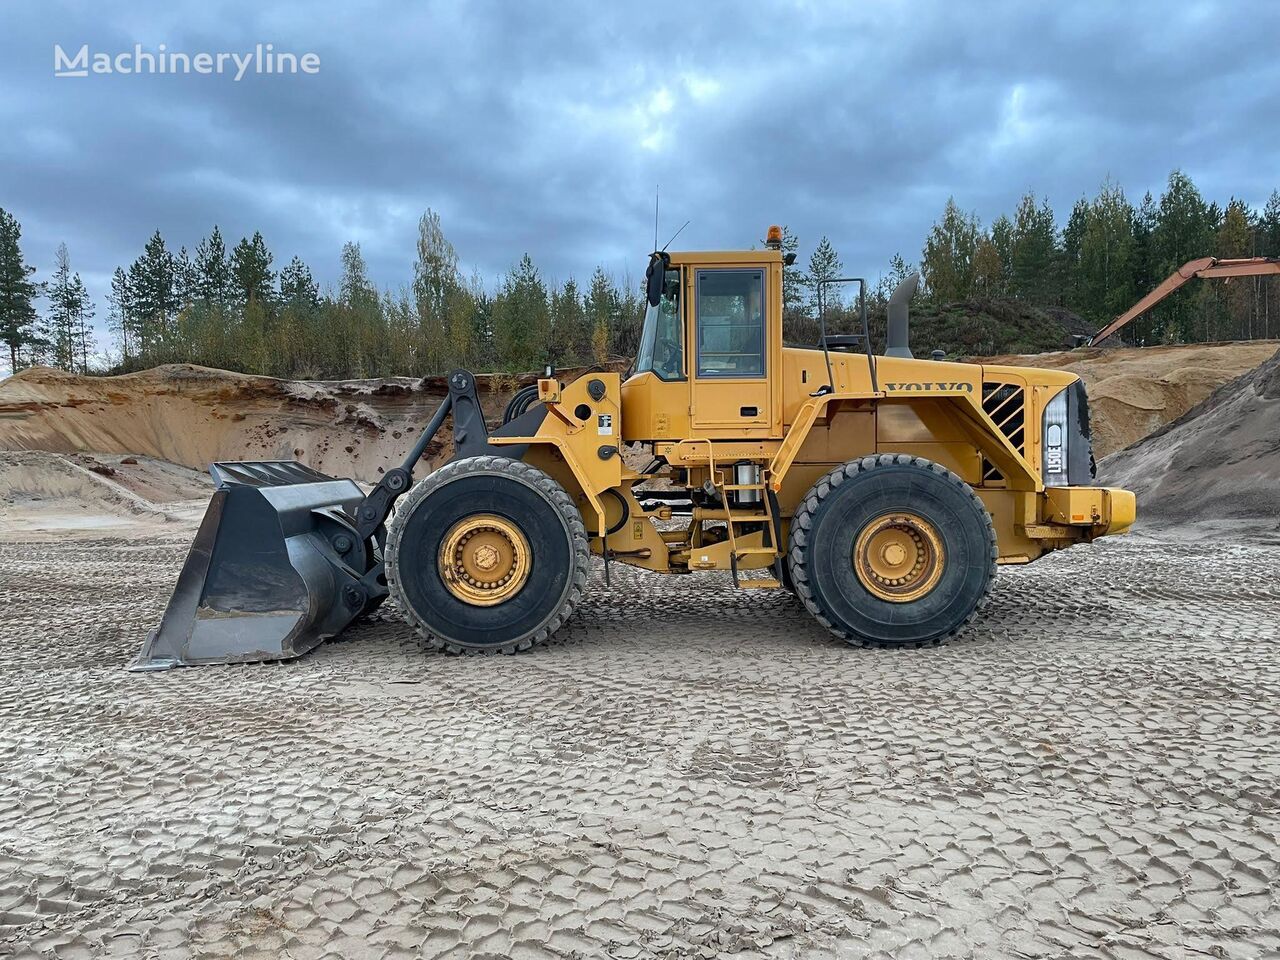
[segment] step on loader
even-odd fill
[[[854,646],[917,647],[941,643],[965,628],[986,602],[998,564],[1026,564],[1051,551],[1127,530],[1136,514],[1130,491],[1094,486],[1087,396],[1080,378],[1062,371],[917,359],[909,347],[907,305],[919,279],[911,275],[892,293],[885,354],[871,352],[864,279],[824,281],[818,299],[825,305],[844,284],[857,284],[860,331],[829,335],[822,306],[817,345],[784,346],[781,322],[784,257],[779,229],[771,226],[764,250],[652,254],[646,273],[647,306],[637,355],[627,376],[600,371],[563,384],[552,371],[516,395],[493,431],[486,424],[470,372],[451,374],[448,395],[404,461],[369,491],[293,462],[214,464],[215,493],[160,625],[148,638],[133,669],[297,657],[390,598],[430,648],[457,653],[517,653],[548,638],[569,618],[586,588],[591,555],[602,558],[605,584],[613,562],[667,574],[724,573],[737,589],[790,590],[825,629]],[[423,451],[451,416],[454,454],[448,463],[414,483]],[[647,466],[623,457],[624,446],[648,452]]]

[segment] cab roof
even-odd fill
[[[683,251],[670,253],[670,262],[674,265],[730,263],[734,264],[745,263],[782,263],[782,251],[770,249],[756,250],[728,251]]]

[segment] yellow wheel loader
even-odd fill
[[[430,647],[456,652],[515,653],[547,639],[569,618],[586,589],[591,554],[601,557],[606,585],[611,564],[623,563],[664,574],[726,573],[737,588],[791,590],[822,625],[849,644],[912,648],[943,642],[972,621],[990,592],[997,564],[1027,564],[1047,552],[1126,530],[1135,519],[1135,497],[1126,490],[1094,487],[1087,396],[1079,378],[1059,371],[914,359],[908,346],[907,305],[919,279],[911,276],[891,296],[886,353],[873,356],[867,327],[865,281],[860,283],[861,333],[828,336],[812,347],[784,346],[782,332],[783,255],[777,227],[761,251],[653,253],[646,274],[647,307],[638,354],[628,375],[598,372],[564,384],[552,372],[515,397],[495,430],[486,425],[469,372],[453,373],[448,397],[405,460],[368,492],[293,462],[214,464],[216,491],[160,627],[150,635],[134,668],[289,658],[308,651],[390,597]],[[413,484],[422,453],[451,413],[455,451],[452,461]]]

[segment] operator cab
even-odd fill
[[[761,251],[653,253],[646,275],[647,306],[634,369],[623,387],[623,435],[628,442],[668,439],[772,439],[781,437],[781,253],[772,248]]]

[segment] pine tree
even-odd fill
[[[73,279],[67,246],[62,242],[55,252],[55,270],[44,292],[49,306],[41,327],[41,338],[45,345],[44,362],[65,370],[75,371],[79,355],[80,327],[84,303],[84,289],[78,275]]]
[[[274,272],[270,269],[273,258],[260,233],[255,231],[251,239],[242,238],[232,253],[230,269],[237,296],[244,305],[255,303],[267,308],[271,303],[275,282]]]
[[[1217,231],[1215,255],[1222,258],[1242,258],[1252,255],[1253,237],[1253,215],[1245,202],[1233,197],[1228,203]]]
[[[199,270],[184,245],[174,258],[174,292],[177,305],[179,310],[185,309],[200,298]]]
[[[209,236],[201,241],[197,247],[195,259],[196,289],[199,296],[210,303],[219,304],[229,303],[233,296],[233,286],[230,263],[222,236],[216,224]]]
[[[484,282],[478,271],[474,271],[469,284],[467,293],[471,301],[470,310],[470,331],[461,330],[461,318],[455,334],[458,338],[469,337],[470,352],[457,354],[489,369],[497,369],[496,351],[494,345],[493,312],[494,298],[486,289]]]
[[[805,278],[801,268],[794,263],[785,266],[785,256],[790,255],[797,255],[799,247],[799,240],[787,227],[783,225],[781,251],[784,256],[784,262],[782,282],[782,294],[784,321],[803,310]]]
[[[1084,316],[1100,325],[1128,308],[1136,298],[1133,280],[1137,248],[1134,233],[1135,212],[1118,185],[1107,179],[1103,184],[1098,195],[1087,209],[1084,231],[1080,239],[1077,269],[1079,288],[1078,307]]]
[[[546,288],[530,256],[526,252],[518,265],[511,270],[504,280],[502,290],[495,299],[493,314],[494,338],[499,362],[508,369],[528,369],[540,366],[548,359],[549,348],[550,320]]]
[[[1133,221],[1133,233],[1135,249],[1133,287],[1141,295],[1150,290],[1158,281],[1152,237],[1157,216],[1156,202],[1148,190],[1135,213]],[[1154,336],[1156,325],[1153,317],[1149,314],[1135,320],[1131,326],[1133,343],[1143,344]]]
[[[1244,258],[1252,255],[1255,241],[1255,226],[1253,213],[1245,202],[1232,197],[1225,209],[1216,232],[1214,255],[1223,258]],[[1260,294],[1260,278],[1246,278],[1243,282],[1215,285],[1213,291],[1225,314],[1221,319],[1229,322],[1225,337],[1252,338],[1255,303]],[[1224,338],[1220,332],[1211,339]]]
[[[922,255],[921,269],[929,295],[936,304],[967,299],[972,295],[974,283],[974,259],[980,230],[976,215],[962,213],[953,198],[948,198],[942,218],[934,224],[927,238]]]
[[[139,348],[145,355],[171,340],[173,319],[179,306],[175,289],[175,265],[173,256],[167,250],[158,229],[145,245],[143,254],[129,267],[128,284],[137,319]]]
[[[80,373],[87,373],[90,365],[90,354],[96,351],[97,343],[92,324],[96,308],[79,273],[75,273],[72,277],[70,287],[70,299],[75,305],[72,321],[72,332],[74,353],[78,361]]]
[[[559,289],[553,289],[551,296],[552,351],[555,362],[560,364],[585,360],[591,356],[591,338],[582,297],[575,281],[571,277]]]
[[[29,278],[35,273],[35,268],[25,263],[20,247],[21,229],[17,219],[0,207],[0,340],[9,348],[10,371],[16,372],[22,367],[23,351],[35,344],[38,338],[36,327],[37,317],[34,302],[38,288]]]
[[[1008,296],[1012,279],[1013,245],[1014,226],[1008,215],[1002,214],[991,224],[990,237],[1000,260],[1001,268],[1001,279],[999,296]]]
[[[1015,297],[1037,304],[1047,304],[1052,299],[1051,293],[1056,287],[1055,267],[1058,259],[1057,234],[1053,211],[1047,199],[1037,206],[1035,192],[1028,191],[1021,199],[1014,220],[1012,259],[1012,292]]]
[[[1088,200],[1083,196],[1076,201],[1063,232],[1063,276],[1065,300],[1066,305],[1077,310],[1082,309],[1081,248],[1088,222],[1090,207]]]
[[[1280,257],[1280,191],[1273,191],[1264,207],[1258,227],[1258,255],[1272,257]],[[1261,336],[1266,339],[1273,336],[1280,320],[1280,283],[1273,278],[1263,285],[1261,311]]]
[[[279,273],[280,300],[284,305],[303,312],[311,312],[318,308],[320,302],[318,286],[314,280],[311,270],[299,257],[295,256]]]
[[[835,249],[827,237],[823,235],[810,258],[808,275],[805,279],[810,292],[809,304],[813,315],[817,316],[823,304],[829,308],[839,306],[841,301],[839,286],[828,283],[842,276],[843,265]]]
[[[872,301],[882,307],[886,304],[895,288],[914,271],[913,265],[907,262],[900,253],[896,253],[890,258],[888,271],[881,275],[874,290],[871,295]]]
[[[359,243],[349,242],[344,244],[341,257],[342,271],[339,286],[339,299],[335,327],[329,340],[333,368],[346,368],[348,376],[364,376],[378,370],[379,341],[385,338],[386,324],[379,295],[368,277],[366,266]]]
[[[1158,278],[1163,278],[1189,260],[1209,255],[1214,241],[1211,213],[1191,178],[1176,168],[1170,175],[1167,187],[1159,202],[1151,238],[1153,258]],[[1156,317],[1163,321],[1164,339],[1191,343],[1195,338],[1195,321],[1201,312],[1196,301],[1205,295],[1204,290],[1188,291],[1165,300],[1154,312]]]
[[[120,344],[122,364],[128,369],[133,358],[137,343],[137,325],[127,275],[122,268],[116,267],[113,273],[111,283],[111,291],[108,297],[108,325]]]
[[[1280,257],[1280,190],[1273,190],[1263,210],[1258,227],[1258,255],[1268,257]]]
[[[612,284],[602,268],[598,266],[593,274],[584,303],[585,321],[591,331],[591,354],[594,362],[602,364],[608,360],[613,339],[612,332],[617,304]]]

